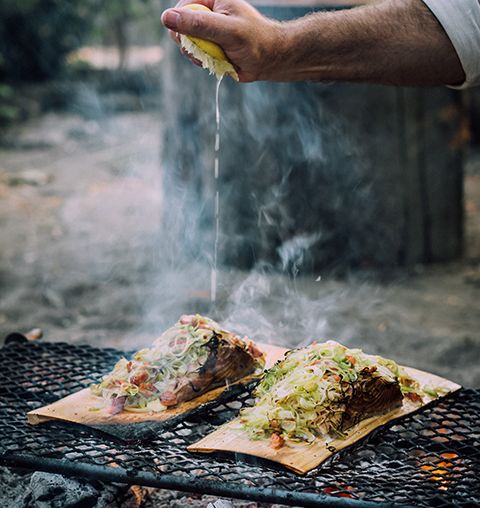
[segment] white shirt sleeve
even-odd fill
[[[480,85],[480,0],[423,0],[441,24],[451,41],[457,53],[464,70],[466,77],[465,82],[460,86],[451,88],[464,88]]]

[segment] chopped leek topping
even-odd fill
[[[314,343],[308,347],[288,352],[285,358],[266,372],[254,393],[256,398],[254,407],[244,409],[241,413],[241,420],[243,428],[252,439],[261,439],[276,434],[287,440],[312,442],[319,435],[328,436],[334,434],[341,437],[340,429],[347,402],[352,393],[352,385],[359,377],[362,370],[369,369],[370,374],[375,377],[381,377],[389,382],[399,381],[402,392],[412,392],[420,394],[421,390],[417,382],[395,363],[391,360],[365,354],[359,349],[349,349],[333,341],[320,344]]]
[[[152,347],[143,349],[135,353],[130,361],[124,358],[119,360],[110,374],[104,376],[100,383],[91,386],[92,394],[103,397],[106,403],[121,396],[126,398],[122,409],[139,412],[160,411],[167,409],[160,402],[159,398],[162,393],[174,390],[177,380],[188,373],[196,372],[203,367],[210,354],[210,346],[214,340],[221,340],[222,335],[228,336],[239,346],[247,350],[250,344],[242,340],[229,332],[224,331],[217,323],[210,319],[199,315],[193,316],[184,316],[172,327],[168,329],[154,342]],[[257,368],[263,370],[264,364],[264,357],[255,358]]]

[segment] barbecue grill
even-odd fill
[[[301,477],[278,466],[252,457],[224,455],[195,455],[187,452],[186,447],[237,415],[241,407],[252,401],[248,389],[230,401],[214,401],[148,441],[126,442],[112,436],[85,427],[57,422],[51,422],[31,427],[26,420],[26,412],[52,402],[99,380],[125,352],[65,343],[29,342],[17,333],[8,339],[0,350],[0,463],[12,467],[20,467],[100,480],[301,506],[437,506],[478,506],[480,502],[480,428],[478,416],[480,412],[480,390],[463,389],[405,418],[375,431],[364,440],[335,455],[320,467]]]

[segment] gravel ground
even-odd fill
[[[2,233],[0,248],[0,335],[41,326],[47,340],[81,342],[132,349],[149,343],[167,325],[175,321],[182,312],[207,312],[235,329],[256,339],[294,346],[319,338],[335,338],[349,345],[358,345],[369,351],[391,356],[399,362],[435,372],[468,386],[480,386],[480,174],[474,161],[469,167],[465,185],[467,229],[466,259],[460,262],[387,274],[357,273],[339,280],[326,274],[300,275],[296,278],[259,269],[249,273],[226,269],[219,272],[220,294],[216,308],[209,306],[209,267],[172,258],[161,234],[162,204],[162,178],[159,160],[160,117],[154,113],[121,113],[95,122],[72,115],[47,114],[8,132],[0,149],[0,225]],[[205,506],[213,500],[160,491],[153,492],[148,506]],[[0,490],[2,506],[14,506],[7,488]],[[13,485],[24,485],[32,481],[29,475],[8,482]],[[235,506],[256,506],[236,502]]]

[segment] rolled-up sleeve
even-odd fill
[[[423,0],[441,24],[451,41],[457,53],[464,70],[466,77],[465,82],[460,86],[453,88],[464,88],[480,85],[480,0]]]

